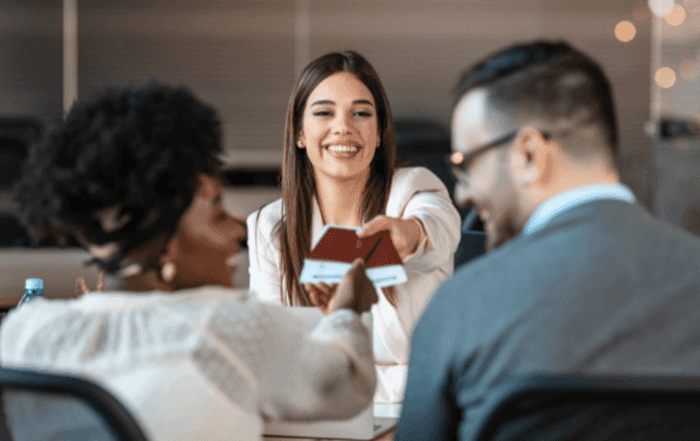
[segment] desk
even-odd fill
[[[263,436],[264,441],[340,441],[342,440],[337,440],[314,438],[305,438],[287,437],[267,436]],[[393,441],[395,432],[395,429],[394,429],[375,439],[374,441]]]

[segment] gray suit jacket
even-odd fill
[[[405,398],[395,440],[472,439],[474,427],[484,418],[482,409],[489,390],[516,374],[539,371],[550,372],[650,374],[700,373],[700,239],[653,218],[641,206],[610,200],[584,204],[557,215],[542,229],[528,236],[520,236],[494,251],[460,268],[436,293],[414,331]]]

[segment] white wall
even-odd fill
[[[644,201],[650,199],[646,170],[650,157],[649,141],[642,131],[649,109],[650,22],[636,21],[632,9],[637,6],[625,0],[558,1],[476,0],[348,0],[344,1],[310,0],[221,1],[207,0],[127,0],[117,1],[88,0],[79,2],[79,94],[84,97],[105,83],[120,85],[156,77],[168,82],[187,84],[204,99],[216,105],[225,124],[225,144],[232,166],[280,165],[286,104],[295,79],[295,67],[331,50],[355,49],[367,57],[378,71],[384,83],[396,117],[428,117],[448,125],[452,99],[450,94],[459,75],[466,67],[489,52],[518,41],[540,38],[566,38],[598,59],[612,78],[619,113],[621,146],[627,178]],[[61,115],[61,14],[60,1],[6,0],[0,4],[0,33],[4,39],[0,55],[0,114],[30,113]],[[635,21],[638,30],[636,39],[626,44],[618,42],[613,35],[614,24],[624,19]],[[308,25],[308,34],[302,39],[297,33],[300,23]]]

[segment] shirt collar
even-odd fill
[[[614,183],[616,184],[598,184],[585,186],[561,193],[549,199],[541,204],[531,216],[523,228],[522,233],[526,235],[534,233],[544,227],[552,218],[565,211],[588,202],[604,200],[618,200],[630,203],[636,203],[636,198],[631,190],[624,184]]]

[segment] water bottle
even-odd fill
[[[43,298],[43,279],[39,278],[27,278],[25,282],[25,293],[16,307],[20,307],[38,298]]]

